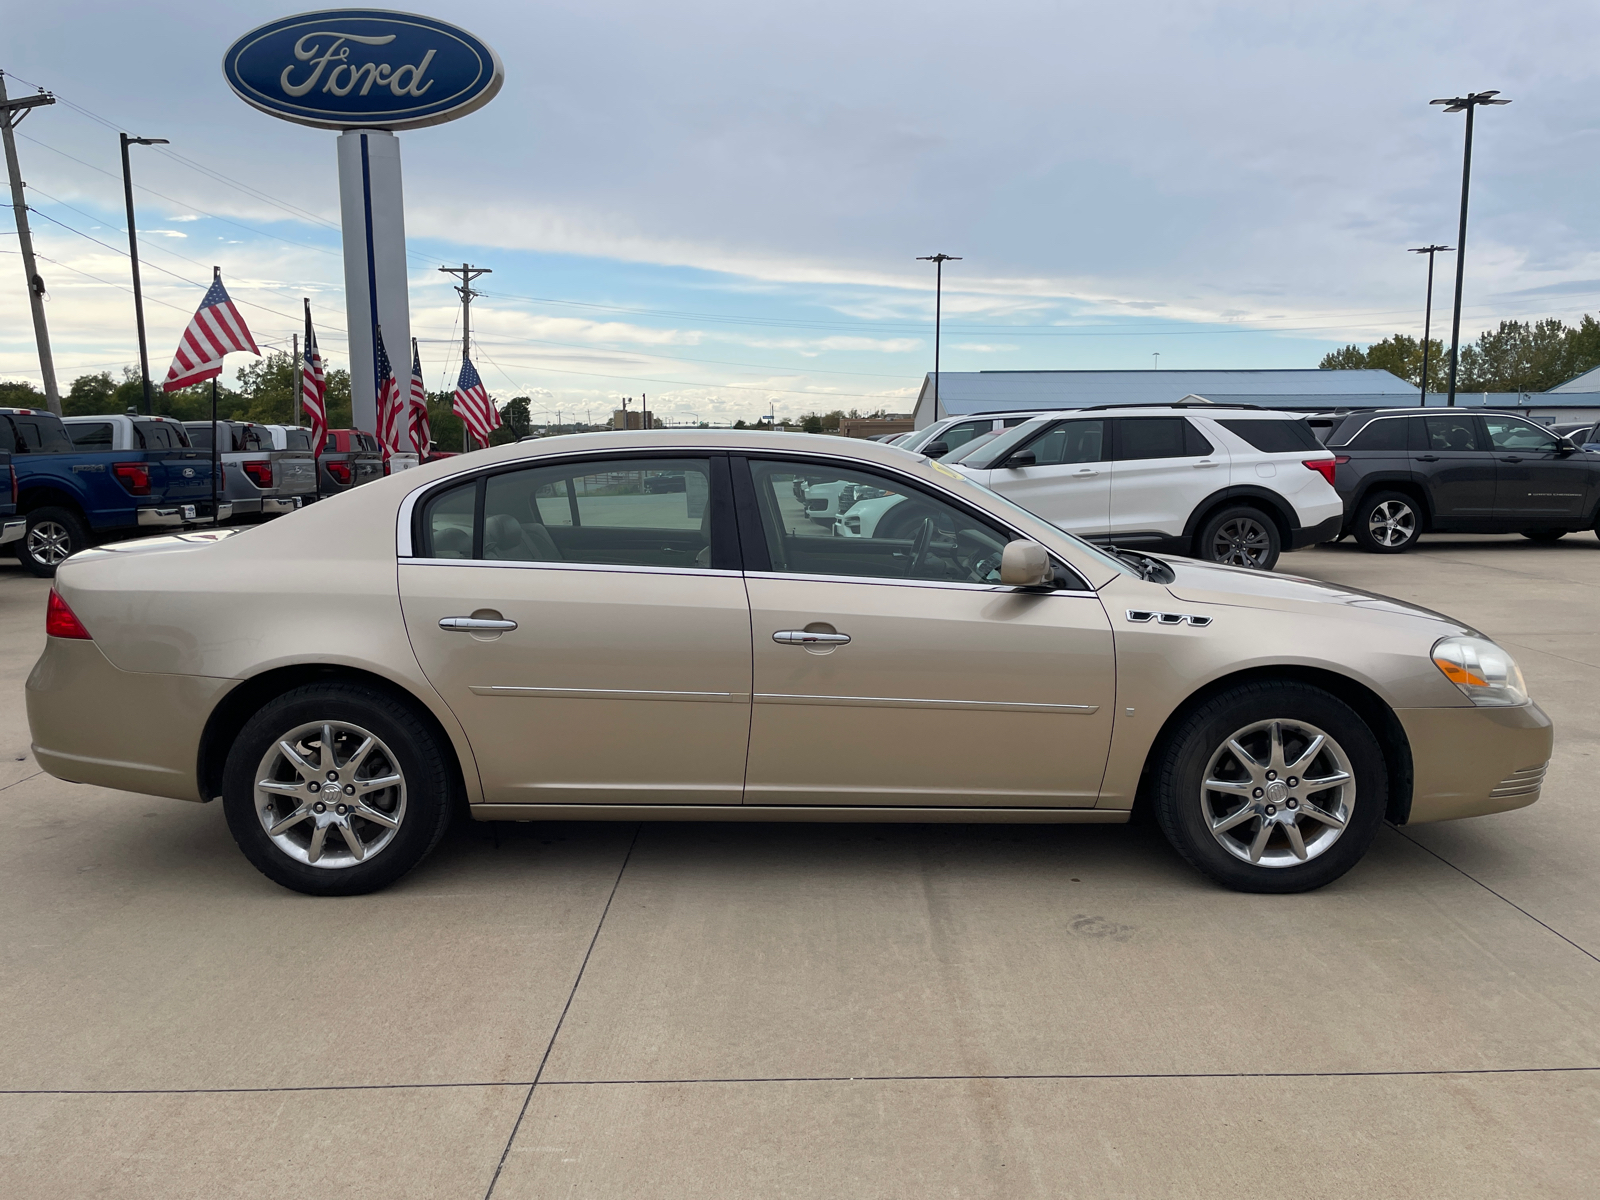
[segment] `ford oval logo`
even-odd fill
[[[230,87],[246,102],[274,116],[307,125],[333,129],[369,128],[406,129],[441,123],[462,116],[488,102],[503,84],[503,67],[496,53],[467,31],[428,17],[380,10],[348,9],[324,11],[284,18],[255,29],[235,42],[224,55],[224,72]]]
[[[195,477],[195,471],[193,468],[185,467],[182,471],[182,476],[187,479]]]

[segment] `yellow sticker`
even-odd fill
[[[964,479],[963,475],[949,467],[935,460],[929,460],[929,465],[936,471],[953,479]]]

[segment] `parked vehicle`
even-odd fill
[[[1343,507],[1332,481],[1334,459],[1296,414],[1210,403],[1202,407],[1163,406],[1086,409],[1037,417],[1007,431],[960,460],[952,468],[1048,520],[1091,541],[1151,549],[1268,571],[1282,552],[1337,538],[1343,521]]]
[[[1213,879],[1247,892],[1300,892],[1339,877],[1362,856],[1384,822],[1418,823],[1520,808],[1539,798],[1553,731],[1507,651],[1448,617],[1336,587],[1188,560],[1097,549],[946,468],[873,443],[775,433],[653,431],[622,440],[605,433],[505,445],[389,479],[248,533],[183,534],[83,553],[62,566],[46,615],[46,649],[26,688],[32,744],[39,765],[61,779],[194,801],[219,798],[240,850],[273,881],[310,894],[353,894],[386,886],[423,860],[463,802],[477,819],[689,819],[1124,822],[1140,796],[1178,852]],[[902,499],[921,514],[912,538],[839,538],[801,518],[794,479],[833,480]],[[665,473],[694,477],[683,493],[616,485]]]
[[[324,446],[324,456],[331,452],[347,455],[352,475],[352,486],[358,486],[388,475],[381,446],[373,434],[351,429],[328,430]]]
[[[17,476],[12,467],[12,454],[8,451],[0,451],[0,546],[11,544],[21,539],[26,531],[26,520],[16,515],[18,495]]]
[[[217,421],[217,428],[222,439],[219,456],[223,466],[224,496],[232,503],[235,517],[271,517],[296,510],[307,498],[316,499],[317,469],[315,460],[309,450],[274,449],[274,439],[267,427],[253,422]],[[212,448],[212,422],[192,421],[185,424],[193,444],[209,452]]]
[[[159,418],[116,416],[66,419],[91,444],[76,446],[62,418],[35,409],[0,408],[0,451],[11,453],[18,512],[26,522],[24,535],[13,543],[19,560],[31,573],[48,578],[67,557],[97,542],[119,539],[154,530],[213,524],[210,462],[205,454],[185,445],[179,424]],[[231,512],[224,504],[219,515],[225,521]]]
[[[961,447],[970,440],[983,434],[1016,426],[1040,415],[1036,412],[1020,413],[1001,413],[970,416],[947,417],[919,431],[914,431],[896,444],[903,449],[938,459]]]
[[[1335,483],[1348,508],[1345,528],[1364,549],[1380,554],[1409,551],[1426,532],[1496,533],[1520,532],[1534,541],[1553,542],[1571,532],[1595,529],[1600,500],[1600,454],[1580,450],[1569,440],[1512,412],[1405,409],[1351,413],[1328,437],[1328,447],[1336,453]]]

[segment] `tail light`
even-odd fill
[[[241,464],[242,468],[253,483],[259,488],[265,489],[272,487],[273,483],[272,463],[268,460],[248,460]]]
[[[140,463],[117,463],[112,465],[113,474],[132,496],[148,496],[150,492],[150,481],[148,465]]]
[[[337,484],[344,485],[351,483],[353,477],[352,468],[348,462],[336,461],[330,461],[325,464],[330,476]]]
[[[53,637],[82,640],[93,640],[90,634],[69,606],[52,587],[48,597],[46,624],[47,635]]]
[[[1333,457],[1322,459],[1304,460],[1302,464],[1309,469],[1317,472],[1325,478],[1331,486],[1335,482],[1335,473],[1339,460]],[[1348,461],[1347,455],[1343,461]]]

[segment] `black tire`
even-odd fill
[[[1350,530],[1358,544],[1368,552],[1386,554],[1400,553],[1413,549],[1420,537],[1424,522],[1422,510],[1412,497],[1399,492],[1385,491],[1371,493],[1362,500],[1353,513]]]
[[[1205,561],[1241,566],[1264,571],[1272,570],[1282,552],[1281,536],[1275,521],[1259,508],[1247,505],[1238,505],[1221,509],[1205,522],[1196,537],[1195,556]]]
[[[1540,544],[1552,544],[1562,539],[1569,530],[1543,528],[1521,531],[1523,537]]]
[[[1189,863],[1217,882],[1238,891],[1275,894],[1309,891],[1341,877],[1364,855],[1383,822],[1388,800],[1388,772],[1379,742],[1363,719],[1343,701],[1317,688],[1287,681],[1242,684],[1208,700],[1180,722],[1155,763],[1153,809],[1166,838]],[[1285,787],[1259,797],[1201,789],[1209,769],[1221,781],[1249,790],[1261,778],[1238,771],[1239,761],[1226,745],[1235,736],[1249,753],[1263,753],[1270,744],[1272,722],[1282,730],[1280,759],[1291,764],[1309,740],[1308,728],[1325,736],[1324,748],[1303,769],[1317,769],[1319,780],[1346,771],[1351,779],[1330,789],[1305,791],[1303,781],[1277,767],[1277,781]],[[1262,829],[1271,827],[1255,864],[1245,858]],[[1312,817],[1311,813],[1346,817],[1342,830]],[[1293,825],[1308,857],[1301,861],[1287,830]],[[1236,820],[1234,827],[1213,835],[1211,824]]]
[[[16,543],[16,554],[21,564],[34,575],[41,578],[53,578],[58,567],[67,557],[89,546],[88,534],[82,519],[72,510],[62,507],[49,506],[36,509],[27,514],[27,528],[23,538]]]
[[[435,734],[410,705],[382,691],[350,683],[328,682],[298,687],[264,705],[239,733],[229,751],[224,772],[223,804],[229,828],[244,855],[268,878],[287,888],[312,895],[357,895],[385,888],[419,864],[435,847],[448,827],[457,783]],[[298,735],[315,780],[291,764],[275,747],[298,731],[327,724],[334,727],[334,765],[340,771],[342,788],[326,788],[326,761],[310,762],[310,755],[321,753],[321,736]],[[276,837],[270,836],[257,802],[271,803],[278,821],[323,802],[325,811],[299,816]],[[286,781],[284,791],[258,794],[258,773],[267,768],[269,754],[281,770],[270,777]],[[348,796],[343,793],[365,781],[399,774],[401,785]],[[362,734],[377,739],[366,759],[347,769]],[[317,866],[307,858],[318,825],[324,825]],[[368,857],[358,861],[340,825],[348,826]],[[395,824],[393,829],[360,815],[357,806]],[[334,812],[347,802],[352,806],[349,815]]]

